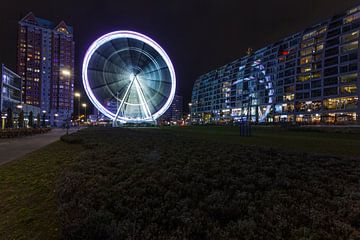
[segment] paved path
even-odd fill
[[[16,159],[21,157],[28,153],[32,152],[38,149],[56,141],[60,139],[60,137],[66,133],[66,129],[52,129],[49,133],[19,138],[7,139],[0,139],[0,165]],[[76,131],[74,128],[70,132]]]

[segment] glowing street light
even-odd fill
[[[71,74],[70,70],[66,69],[63,69],[61,72],[63,76],[70,77],[71,75]]]
[[[82,95],[78,92],[75,92],[74,95],[75,97],[80,98],[81,96]]]
[[[5,119],[7,118],[7,114],[2,114],[1,119],[2,117],[2,129],[5,129]]]
[[[83,103],[82,106],[83,107],[85,108],[85,121],[87,118],[87,110],[86,112],[87,108],[87,104],[85,103]]]

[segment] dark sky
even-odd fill
[[[44,0],[8,0],[1,4],[0,25],[0,61],[15,70],[16,56],[17,23],[21,15],[31,11],[37,16],[57,22],[63,20],[74,27],[76,46],[76,64],[77,76],[81,76],[80,72],[82,59],[88,46],[101,35],[113,30],[131,30],[138,31],[154,39],[166,50],[175,67],[178,83],[177,93],[183,96],[185,104],[190,100],[192,85],[198,76],[214,68],[225,64],[243,55],[248,47],[257,49],[303,29],[337,13],[341,12],[360,3],[358,0],[216,0],[116,0],[87,1],[65,0],[60,1]],[[77,81],[82,81],[78,77]]]

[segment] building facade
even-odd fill
[[[224,66],[203,75],[198,78],[194,84],[192,93],[191,116],[194,122],[229,122],[238,121],[267,122],[331,123],[350,122],[359,121],[360,113],[360,104],[358,104],[360,93],[359,58],[360,6],[335,16],[293,35],[253,52]]]
[[[73,39],[73,29],[62,21],[57,25],[52,22],[41,18],[35,17],[34,13],[29,13],[19,21],[18,36],[17,72],[23,78],[22,91],[22,97],[25,104],[39,107],[45,114],[52,125],[62,124],[70,118],[73,112],[74,86],[74,51],[75,45]]]
[[[175,95],[172,103],[169,108],[160,118],[160,122],[163,121],[174,122],[181,121],[183,117],[183,97],[178,95]]]
[[[9,108],[13,111],[21,104],[21,89],[22,81],[21,77],[9,69],[3,64],[1,64],[0,75],[1,75],[0,88],[0,109],[2,114],[5,114]]]

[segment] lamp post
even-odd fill
[[[5,121],[7,117],[7,114],[2,114],[1,119],[2,117],[2,128],[4,131],[5,127]]]
[[[84,119],[86,123],[87,121],[87,104],[85,103],[83,103],[82,106],[83,107],[85,108],[85,119]]]
[[[68,98],[72,99],[71,98],[71,78],[72,74],[70,69],[66,68],[62,68],[64,69],[61,69],[61,73],[64,78],[68,80],[68,81],[64,82],[69,85],[68,86],[69,91]],[[69,123],[70,113],[70,105],[69,103],[67,111],[66,124],[66,135],[68,135],[69,131],[69,127],[70,127]]]
[[[55,112],[54,117],[55,126],[58,127],[57,124],[57,118],[59,115],[60,114],[56,113]]]
[[[190,126],[192,122],[192,121],[191,117],[192,119],[192,112],[191,114],[192,107],[192,103],[190,103],[192,102],[188,103],[189,109],[189,114]]]
[[[77,116],[78,124],[78,128],[80,128],[80,102],[81,94],[79,92],[75,92],[74,96],[78,99],[78,105],[77,103],[78,107],[78,112]]]

